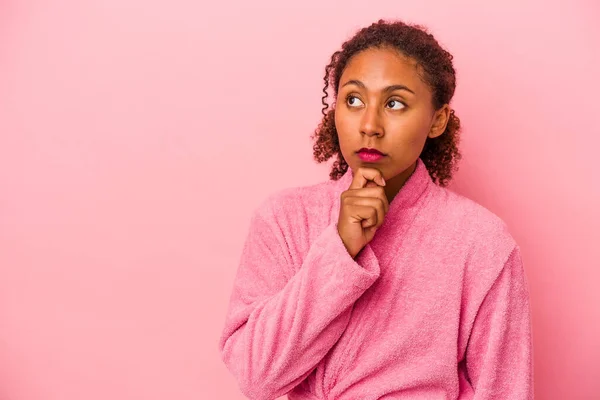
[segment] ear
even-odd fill
[[[449,120],[451,110],[448,104],[445,104],[439,109],[435,112],[432,121],[432,125],[428,134],[428,138],[435,138],[443,134],[446,128],[447,124]]]

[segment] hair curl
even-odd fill
[[[431,33],[424,26],[397,21],[391,22],[382,19],[361,29],[351,38],[342,44],[341,50],[334,52],[325,70],[322,104],[322,121],[311,137],[314,141],[313,150],[314,158],[319,164],[337,155],[330,174],[330,179],[337,180],[348,170],[348,165],[341,152],[335,124],[335,106],[330,109],[326,100],[328,96],[327,88],[331,85],[336,99],[341,75],[351,57],[361,51],[371,48],[391,47],[416,60],[423,73],[422,80],[431,87],[433,105],[436,110],[449,103],[454,94],[456,83],[455,71],[452,62],[453,56],[441,47]],[[451,108],[449,121],[443,134],[435,138],[427,138],[420,156],[427,168],[433,181],[441,186],[446,186],[451,179],[461,155],[458,148],[460,127],[460,121]]]

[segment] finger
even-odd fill
[[[385,214],[383,202],[379,198],[365,197],[357,197],[349,199],[352,209],[351,214],[364,220],[360,222],[363,227],[376,226],[380,226],[383,222]]]
[[[354,173],[353,179],[351,184],[349,188],[356,189],[365,187],[370,180],[379,185],[385,186],[385,182],[382,175],[381,171],[375,168],[369,167],[359,167]]]
[[[361,218],[360,222],[362,228],[366,228],[375,227],[378,225],[378,214],[375,208],[371,206],[362,206],[360,213]]]
[[[348,214],[352,221],[352,223],[356,223],[361,224],[362,227],[366,226],[375,225],[377,222],[377,214],[375,210],[371,205],[355,204],[351,204],[347,206],[348,210]],[[350,203],[352,201],[361,201],[362,199],[350,199],[346,200]]]
[[[383,204],[386,215],[389,210],[389,202],[382,186],[376,185],[377,186],[372,188],[352,189],[348,189],[348,195],[352,197],[364,197],[371,198],[369,197],[380,199]]]

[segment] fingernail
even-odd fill
[[[381,177],[381,179],[383,183],[384,187],[386,185],[385,181],[383,177]]]

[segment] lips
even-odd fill
[[[376,149],[363,148],[357,152],[360,159],[365,162],[375,162],[379,161],[384,158],[385,154]]]
[[[385,155],[385,154],[378,150],[374,148],[362,148],[357,152],[360,153],[365,153],[372,154]]]

